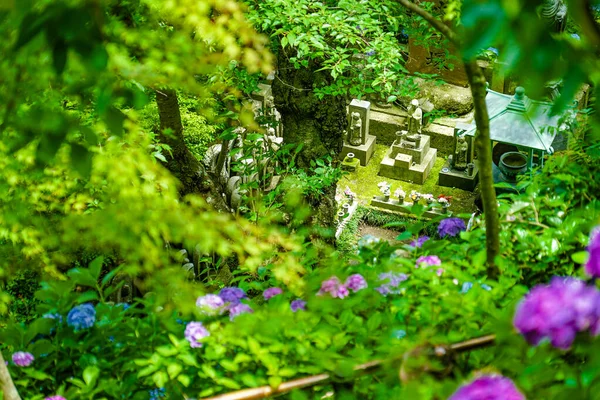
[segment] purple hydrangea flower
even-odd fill
[[[269,300],[271,298],[275,296],[283,293],[282,289],[277,287],[272,287],[267,289],[263,292],[263,296],[265,300]]]
[[[349,294],[348,289],[340,281],[335,275],[327,280],[323,281],[320,289],[317,295],[321,296],[325,294],[325,293],[329,293],[332,297],[337,298],[343,299],[345,297]]]
[[[403,273],[399,273],[388,272],[379,274],[379,281],[387,281],[380,286],[375,289],[384,296],[386,296],[389,294],[398,294],[402,291],[399,287],[400,283],[407,280],[408,276]]]
[[[600,333],[600,293],[596,287],[586,285],[586,283],[578,279],[570,278],[554,277],[548,285],[539,285],[533,288],[530,292],[518,305],[513,322],[514,326],[525,338],[531,345],[537,345],[544,339],[549,339],[552,346],[561,349],[568,349],[573,342],[577,333],[589,330],[594,337]]]
[[[96,312],[93,305],[89,303],[85,303],[78,306],[73,307],[69,312],[67,316],[67,324],[72,327],[77,331],[79,330],[91,328],[95,324],[96,316]]]
[[[20,367],[26,367],[32,364],[35,358],[32,353],[20,351],[15,353],[12,356],[12,360],[14,364]]]
[[[296,299],[291,302],[290,307],[293,312],[298,312],[296,311],[301,310],[305,311],[307,302],[301,299]]]
[[[600,278],[600,226],[592,230],[590,236],[590,240],[589,244],[587,248],[589,256],[587,261],[585,265],[585,272],[590,276],[596,278]]]
[[[230,320],[233,321],[238,315],[246,313],[253,313],[253,311],[251,307],[246,304],[240,303],[235,305],[229,309],[230,316]]]
[[[346,279],[345,285],[346,287],[354,292],[356,292],[363,289],[368,287],[368,285],[366,281],[362,275],[358,274],[353,274]]]
[[[500,375],[490,375],[479,377],[467,384],[460,387],[448,400],[525,400],[525,396],[519,391],[511,380]]]
[[[239,304],[241,300],[246,297],[245,293],[242,289],[235,287],[224,287],[219,293],[219,295],[224,302],[229,303],[233,305]]]
[[[415,240],[412,241],[410,245],[411,247],[420,248],[421,248],[424,243],[430,239],[430,237],[425,235],[424,236],[420,236]]]
[[[221,297],[217,295],[213,294],[206,294],[208,295],[198,297],[196,301],[196,305],[204,315],[215,315],[223,312],[224,310],[225,303]]]
[[[466,230],[466,226],[464,221],[460,218],[448,218],[441,220],[438,229],[438,233],[442,238],[448,236],[453,237],[457,235],[462,231]]]
[[[68,400],[64,397],[59,395],[55,395],[55,396],[48,397],[43,400]]]
[[[210,332],[203,326],[202,322],[189,322],[186,327],[184,334],[186,340],[190,343],[190,347],[194,348],[198,348],[203,346],[203,344],[198,342],[204,338],[210,336]]]
[[[418,268],[423,264],[425,264],[424,267],[433,266],[437,266],[441,265],[441,261],[439,257],[435,255],[432,255],[428,256],[422,256],[417,259],[415,267]]]

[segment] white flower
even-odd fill
[[[404,192],[401,188],[397,188],[394,193],[394,197],[403,198],[406,196],[405,190]]]

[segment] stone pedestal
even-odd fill
[[[374,151],[376,142],[376,137],[371,135],[367,135],[365,144],[360,146],[353,146],[346,143],[343,146],[343,148],[339,158],[344,159],[348,153],[354,153],[356,159],[360,160],[360,165],[365,166],[367,165]]]
[[[440,186],[457,188],[468,191],[474,191],[475,187],[477,186],[479,177],[478,174],[478,166],[476,162],[474,162],[475,166],[471,176],[467,175],[467,170],[463,171],[453,170],[449,161],[447,161],[439,174],[439,180],[438,185]]]
[[[379,175],[393,179],[407,181],[419,184],[423,184],[427,178],[435,162],[438,150],[430,147],[430,137],[425,135],[421,135],[421,140],[420,147],[415,149],[403,147],[398,140],[394,142],[389,151],[382,161],[380,165]]]
[[[341,169],[346,171],[353,172],[357,170],[359,163],[360,165],[360,160],[356,157],[351,160],[347,161],[348,160],[343,160],[341,165]]]

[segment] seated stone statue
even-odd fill
[[[453,168],[457,170],[462,171],[467,168],[467,162],[468,144],[463,136],[459,136],[457,139],[456,151],[455,151],[453,159]]]
[[[397,142],[400,146],[405,148],[416,149],[420,147],[421,138],[421,134],[411,134],[407,131],[397,131],[396,134],[397,138]]]
[[[348,135],[348,141],[350,145],[355,146],[359,146],[363,144],[362,139],[362,120],[358,112],[352,112],[351,117],[350,125]]]

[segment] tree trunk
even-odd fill
[[[295,69],[282,49],[278,56],[278,71],[272,87],[273,91],[275,106],[281,114],[281,121],[283,125],[283,136],[285,143],[303,144],[303,148],[297,159],[298,166],[310,172],[310,162],[322,156],[329,155],[336,161],[343,145],[343,132],[346,128],[347,120],[345,99],[340,97],[326,96],[322,99],[317,98],[313,92],[313,88],[331,84],[333,79],[328,71],[316,71],[321,67],[312,60],[306,68]],[[334,183],[331,188],[325,188],[319,199],[308,199],[314,212],[313,221],[315,226],[330,228],[334,226],[334,221],[336,208]]]
[[[479,162],[480,185],[484,214],[486,225],[486,244],[488,275],[491,279],[495,279],[500,275],[495,262],[495,258],[499,253],[499,221],[496,194],[494,186],[492,170],[492,152],[490,134],[489,116],[485,100],[487,92],[486,87],[486,80],[482,70],[475,61],[466,61],[464,63],[471,88],[474,104],[475,116],[475,120],[477,128],[477,134],[475,138],[475,145],[477,150]]]
[[[160,122],[160,128],[159,137],[161,142],[170,146],[172,155],[164,154],[167,159],[166,167],[181,183],[180,193],[182,197],[193,193],[200,194],[216,209],[220,211],[229,211],[222,196],[222,191],[210,176],[203,166],[188,149],[183,139],[183,128],[177,95],[175,91],[170,89],[155,92]]]
[[[21,400],[17,390],[13,382],[1,352],[0,353],[0,388],[3,393],[3,400]]]

